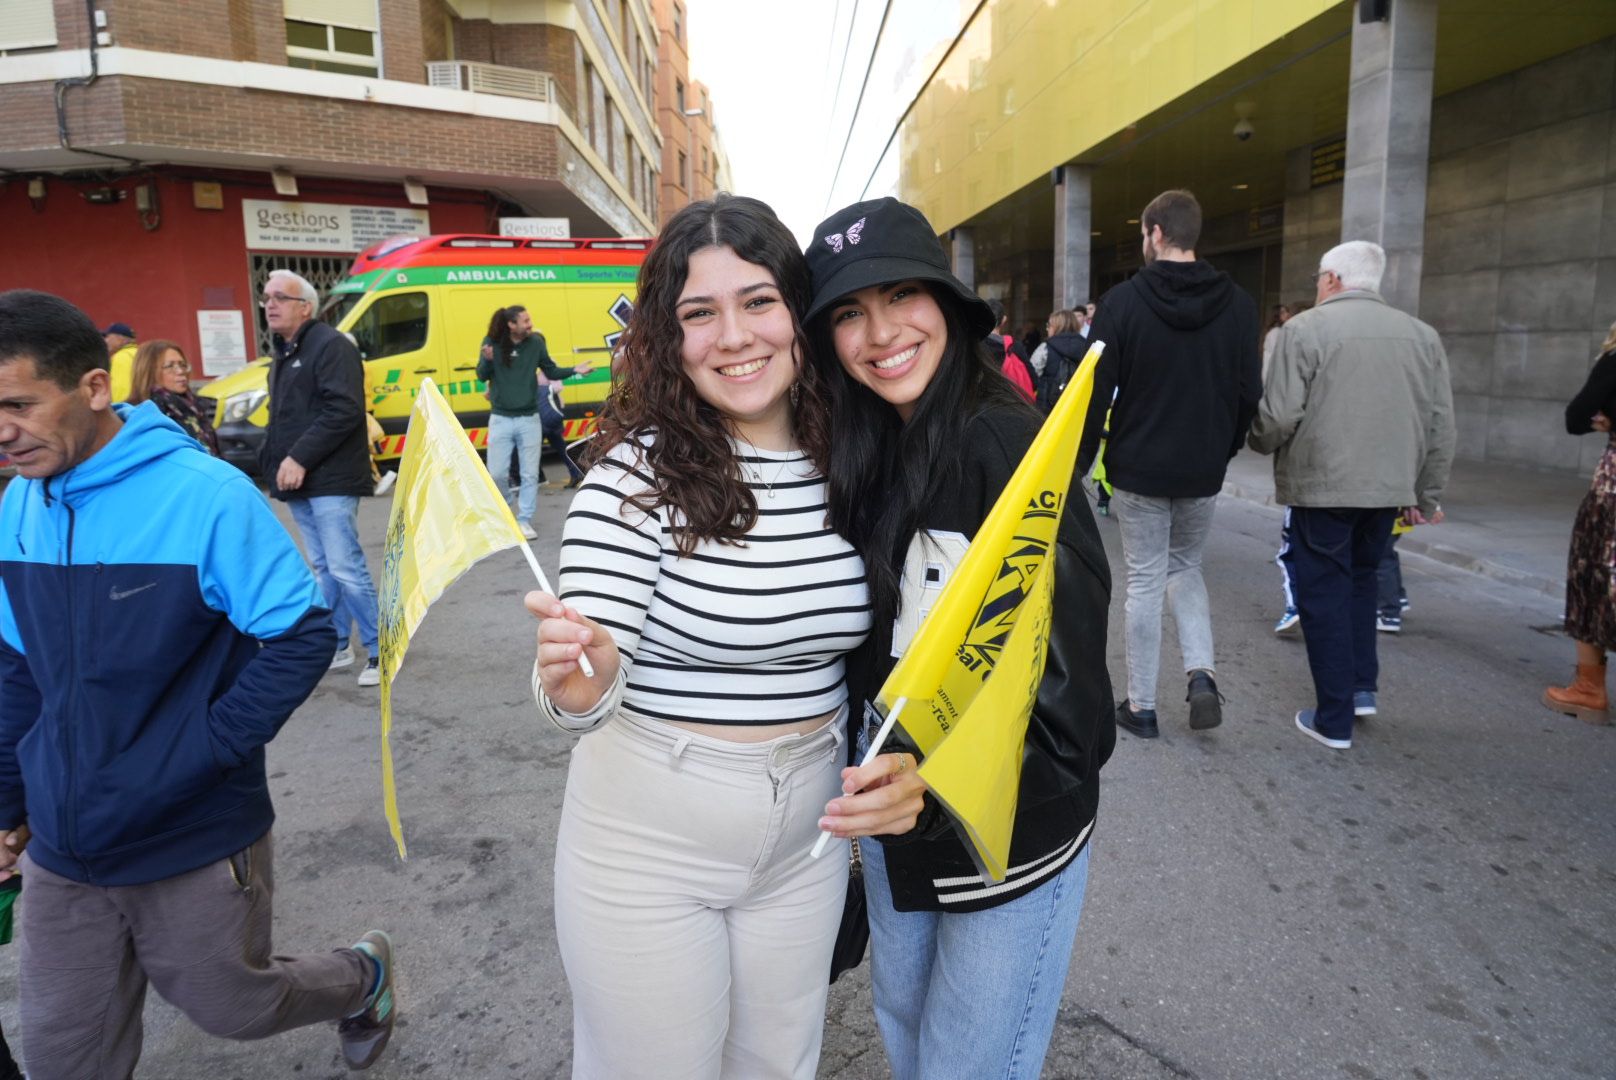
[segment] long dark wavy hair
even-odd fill
[[[494,346],[496,355],[504,366],[508,366],[513,362],[511,354],[512,340],[510,325],[527,308],[519,304],[497,309],[492,316],[486,336]]]
[[[849,541],[864,559],[876,626],[886,625],[899,613],[901,567],[910,537],[927,523],[928,509],[943,499],[961,480],[965,427],[979,412],[1002,409],[1036,414],[991,359],[984,342],[972,339],[958,301],[948,289],[922,282],[944,315],[948,337],[938,369],[906,424],[893,407],[842,369],[833,344],[831,319],[835,306],[816,317],[810,327],[810,365],[820,367],[829,391],[831,425],[838,435],[827,476],[830,525]]]
[[[636,305],[612,369],[612,389],[600,415],[598,433],[584,451],[586,469],[626,440],[643,444],[654,487],[628,501],[648,514],[670,507],[678,512],[669,522],[678,551],[686,556],[702,541],[739,544],[758,521],[758,505],[729,441],[731,423],[700,395],[685,371],[682,358],[683,329],[676,311],[693,253],[709,247],[728,247],[741,259],[770,272],[792,316],[798,354],[793,425],[797,442],[822,475],[829,467],[829,410],[823,369],[807,361],[810,348],[800,320],[811,298],[809,271],[793,236],[764,202],[747,197],[720,193],[712,199],[689,204],[669,218],[639,273]]]

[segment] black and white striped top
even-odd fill
[[[703,541],[687,558],[679,555],[668,526],[669,508],[648,516],[624,498],[649,489],[651,480],[637,445],[624,442],[590,471],[573,501],[564,528],[559,586],[562,599],[609,628],[623,657],[626,679],[622,705],[641,715],[664,720],[741,725],[780,724],[819,717],[838,709],[845,700],[844,654],[865,639],[872,621],[862,559],[826,522],[825,482],[802,452],[777,453],[746,447],[736,450],[759,506],[759,520],[742,546]]]

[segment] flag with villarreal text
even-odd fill
[[[422,382],[410,417],[385,540],[379,604],[379,635],[384,813],[401,858],[408,857],[397,802],[391,744],[393,688],[411,638],[431,605],[458,578],[480,560],[493,553],[525,544],[513,513],[475,451],[463,427],[431,379]]]
[[[922,753],[919,775],[955,820],[986,880],[1002,882],[1006,876],[1027,726],[1043,675],[1050,631],[1055,569],[1054,552],[1060,521],[1073,487],[1077,456],[1103,343],[1095,342],[1090,349],[916,633],[879,692],[877,707],[888,715],[905,699],[897,720]]]

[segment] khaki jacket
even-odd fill
[[[1438,509],[1455,448],[1455,430],[1448,362],[1438,334],[1430,326],[1386,304],[1376,292],[1350,289],[1291,319],[1277,333],[1274,358],[1247,445],[1261,453],[1275,453],[1276,502],[1290,506],[1365,508],[1418,506],[1426,515]]]

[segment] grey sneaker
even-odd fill
[[[1311,738],[1333,749],[1351,749],[1351,739],[1342,739],[1329,736],[1322,733],[1315,727],[1316,717],[1316,709],[1303,709],[1296,714],[1295,723],[1298,729]]]
[[[361,1011],[341,1020],[338,1025],[338,1033],[344,1059],[348,1068],[355,1071],[367,1069],[384,1052],[393,1030],[396,1013],[393,989],[393,970],[390,939],[385,932],[374,930],[365,934],[353,947],[371,959],[380,968],[380,979]]]
[[[350,667],[355,661],[355,656],[352,646],[348,645],[336,650],[327,670],[332,670]]]
[[[1377,700],[1375,692],[1365,691],[1355,691],[1353,697],[1354,715],[1358,717],[1376,716],[1377,712]]]
[[[362,687],[378,686],[380,682],[379,657],[373,656],[368,659],[364,668],[360,673],[357,680],[357,684]]]

